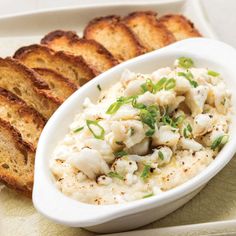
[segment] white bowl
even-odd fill
[[[213,177],[229,162],[236,150],[236,118],[233,114],[232,124],[230,128],[230,140],[221,151],[213,162],[202,172],[195,177],[183,184],[173,189],[153,197],[132,202],[126,204],[106,205],[96,206],[83,203],[72,199],[61,193],[56,187],[51,173],[49,169],[49,161],[52,152],[59,140],[63,138],[68,131],[69,124],[73,121],[75,114],[79,112],[82,104],[85,97],[90,97],[95,102],[99,94],[96,84],[100,84],[103,89],[108,88],[113,84],[118,81],[123,70],[127,68],[132,71],[144,73],[151,72],[160,67],[172,65],[174,60],[181,56],[191,57],[194,61],[197,67],[208,67],[221,73],[230,89],[236,92],[236,51],[231,47],[221,42],[209,39],[200,38],[198,39],[188,39],[128,61],[119,65],[100,75],[82,87],[63,103],[63,105],[55,112],[46,125],[39,140],[36,156],[35,169],[35,175],[33,195],[33,202],[36,209],[45,216],[59,223],[76,227],[84,227],[91,231],[102,232],[115,232],[133,229],[154,221],[172,212],[184,204],[196,195],[212,177]],[[233,102],[234,110],[236,107],[236,97],[233,93]]]

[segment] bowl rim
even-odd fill
[[[125,204],[107,205],[96,206],[79,202],[59,192],[55,192],[59,197],[63,197],[67,201],[75,204],[84,211],[84,209],[90,210],[94,213],[89,216],[84,215],[75,217],[74,219],[66,218],[66,215],[61,216],[57,215],[45,206],[39,197],[46,193],[40,180],[45,174],[43,169],[43,165],[46,160],[43,156],[43,150],[47,148],[45,140],[50,136],[51,129],[54,123],[69,104],[74,103],[78,97],[91,87],[96,85],[106,78],[126,68],[128,68],[137,62],[141,61],[150,60],[156,58],[173,53],[191,55],[202,58],[204,53],[207,60],[219,63],[219,62],[227,68],[224,59],[230,57],[236,61],[236,52],[234,48],[226,44],[216,40],[201,38],[197,38],[193,39],[187,39],[150,53],[135,58],[121,64],[107,71],[93,79],[68,98],[49,120],[44,129],[40,137],[36,153],[35,170],[35,182],[33,192],[33,204],[38,211],[45,216],[59,223],[74,226],[86,227],[100,224],[125,216],[134,214],[140,212],[172,202],[192,192],[206,183],[222,169],[230,160],[236,151],[236,134],[229,141],[217,156],[218,158],[211,163],[207,168],[188,181],[160,195],[154,196],[151,198],[142,199]],[[234,64],[233,61],[230,66],[233,68]]]

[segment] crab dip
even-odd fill
[[[191,58],[180,57],[174,63],[173,67],[160,68],[150,74],[140,74],[125,70],[121,76],[120,81],[107,90],[98,85],[100,96],[94,104],[89,98],[85,98],[82,111],[77,115],[69,128],[69,132],[57,145],[50,159],[50,169],[54,177],[56,186],[66,195],[85,203],[98,205],[124,203],[157,195],[169,190],[187,181],[205,169],[214,159],[219,151],[229,139],[228,131],[230,122],[231,106],[231,96],[220,74],[207,68],[196,68]]]

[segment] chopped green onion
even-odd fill
[[[146,108],[146,105],[141,103],[137,103],[137,98],[133,98],[132,102],[132,106],[135,108],[139,109],[143,109]]]
[[[153,193],[149,193],[151,194],[144,195],[143,198],[148,198],[154,196],[154,194]]]
[[[155,86],[153,82],[149,79],[145,82],[145,83],[141,85],[141,88],[143,92],[144,93],[148,91],[152,93],[155,92]]]
[[[176,86],[176,82],[175,79],[171,78],[172,79],[168,79],[164,86],[165,90],[169,90],[174,88]]]
[[[215,77],[218,77],[220,74],[217,72],[210,70],[208,71],[208,75]]]
[[[117,101],[110,105],[107,111],[106,110],[106,114],[113,114],[117,112],[122,105],[127,104],[131,102],[133,102],[134,98],[135,100],[137,96],[131,96],[129,97],[121,97],[117,99]]]
[[[150,165],[145,165],[142,173],[141,176],[142,179],[145,180],[147,179],[150,173],[151,167]]]
[[[115,143],[118,145],[124,145],[123,141],[116,141]]]
[[[192,59],[191,58],[181,57],[179,58],[178,59],[178,66],[183,68],[188,69],[191,67],[193,67],[194,63]]]
[[[116,158],[120,158],[128,154],[126,151],[122,150],[120,151],[118,151],[113,153]]]
[[[190,125],[189,123],[186,127],[186,129],[185,127],[183,133],[185,138],[189,138],[191,135],[192,131],[192,127]]]
[[[162,121],[165,125],[169,125],[172,126],[173,125],[173,121],[169,115],[165,115],[162,117]]]
[[[106,112],[106,114],[112,114],[116,113],[123,104],[124,103],[118,102],[114,102],[116,103],[111,104]]]
[[[130,129],[130,136],[133,136],[135,134],[135,130],[132,126]]]
[[[229,136],[227,135],[222,135],[220,136],[214,140],[211,146],[211,149],[214,150],[218,147],[222,147],[223,146],[228,142]]]
[[[90,131],[94,136],[95,138],[100,139],[104,139],[105,132],[104,128],[100,125],[99,126],[98,121],[86,120],[86,123]],[[100,130],[99,134],[98,132],[97,134],[92,128],[92,126],[94,126]]]
[[[98,84],[97,87],[100,92],[102,90],[100,84]]]
[[[160,151],[158,151],[158,157],[163,161],[164,160],[164,156],[162,152]]]
[[[183,123],[183,122],[185,118],[185,116],[184,115],[180,115],[176,118],[175,118],[174,122],[176,127]]]
[[[121,180],[125,180],[123,179],[125,178],[116,172],[109,172],[107,175],[112,178],[117,178]]]
[[[144,134],[148,137],[150,137],[155,133],[155,129],[150,129]]]
[[[76,129],[72,132],[76,133],[81,132],[79,131],[83,130],[84,127],[81,127]]]
[[[165,82],[166,84],[167,78],[163,77],[165,78],[160,79],[156,84],[155,86],[155,90],[156,92],[162,90],[164,87]]]
[[[140,112],[140,117],[142,122],[150,127],[150,128],[155,129],[155,125],[156,121],[155,119],[149,111],[145,109],[142,109]]]
[[[178,76],[182,76],[186,78],[188,81],[189,79],[189,83],[193,86],[192,87],[196,88],[198,85],[199,84],[195,81],[191,79],[193,79],[193,76],[191,72],[189,70],[187,73],[183,72],[178,72]]]

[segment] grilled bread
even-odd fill
[[[66,54],[62,51],[56,52],[49,48],[42,45],[34,45],[27,46],[21,48],[16,51],[14,57],[22,62],[22,63],[31,68],[45,68],[53,70],[61,74],[65,77],[69,79],[78,86],[80,86],[84,84],[88,81],[95,77],[93,70],[89,67],[81,56],[75,56]]]
[[[30,145],[24,141],[23,141],[21,136],[19,132],[12,126],[7,122],[1,119],[0,120],[0,182],[2,182],[8,186],[21,192],[28,196],[31,196],[32,189],[33,185],[34,165],[35,153],[35,149]]]
[[[168,30],[175,36],[176,40],[182,40],[187,38],[196,37],[201,37],[201,35],[198,31],[194,26],[194,24],[182,15],[175,15],[171,14],[169,15],[165,15],[159,19],[160,22],[165,25]]]
[[[62,101],[64,101],[73,93],[78,89],[78,86],[77,86],[68,79],[66,78],[60,74],[52,70],[44,68],[35,68],[34,71],[36,71],[41,77],[48,85],[50,89],[53,96],[58,98]]]
[[[46,120],[34,109],[30,107],[22,100],[16,96],[12,93],[2,88],[0,88],[0,118],[8,122],[21,133],[23,140],[30,144],[34,147],[36,147],[39,137],[44,126],[46,122]]]
[[[14,59],[10,58],[4,59],[0,58],[0,87],[1,87],[13,93],[17,96],[24,100],[28,105],[33,107],[39,112],[47,119],[49,118],[61,103],[58,99],[54,98],[51,93],[48,86],[36,73]]]
[[[75,32],[69,31],[56,30],[49,33],[41,40],[41,43],[46,45],[52,49],[56,51],[63,51],[78,56],[82,56],[85,60],[96,72],[96,74],[103,72],[119,63],[111,54],[108,50],[107,50],[100,44],[93,40],[80,39]]]
[[[108,16],[104,17],[96,18],[89,22],[84,31],[84,38],[88,39],[92,39],[98,42],[103,45],[106,49],[112,53],[114,57],[120,61],[125,61],[129,59],[137,56],[145,52],[145,49],[140,43],[132,31],[124,24],[120,21],[120,17],[112,15],[113,16]]]
[[[158,49],[167,45],[174,42],[175,41],[175,37],[173,35],[163,24],[158,21],[156,17],[157,13],[150,11],[145,11],[141,12],[134,12],[130,14],[123,19],[123,21],[136,35],[141,43],[147,50],[148,51],[152,51],[156,49]]]

